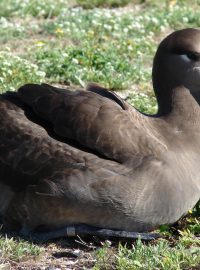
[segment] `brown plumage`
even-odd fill
[[[91,84],[86,91],[71,91],[56,88],[45,84],[40,85],[28,84],[19,89],[17,93],[7,93],[0,96],[0,186],[2,191],[0,213],[6,226],[13,228],[26,228],[33,231],[42,225],[50,229],[72,224],[86,224],[99,227],[141,232],[152,229],[162,224],[172,223],[176,221],[200,199],[200,176],[199,172],[200,152],[200,108],[194,97],[198,100],[200,81],[200,74],[197,68],[200,64],[186,55],[188,47],[191,54],[200,52],[200,30],[186,29],[172,34],[161,43],[154,61],[153,80],[159,107],[158,115],[152,116],[144,115],[128,104],[115,94],[99,86]],[[181,70],[177,69],[182,63]],[[174,67],[169,69],[169,64]]]

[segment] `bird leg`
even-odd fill
[[[160,237],[161,236],[157,233],[142,233],[120,230],[104,229],[82,224],[83,225],[73,225],[67,226],[54,230],[48,232],[32,233],[30,231],[22,229],[21,232],[21,236],[26,237],[28,236],[33,240],[44,242],[53,239],[61,237],[74,237],[78,235],[83,237],[84,236],[98,236],[103,238],[107,238],[111,237],[118,238],[133,240],[139,239],[144,240],[153,240]]]

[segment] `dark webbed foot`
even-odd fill
[[[34,233],[30,233],[29,236],[32,240],[40,241],[44,242],[53,239],[61,237],[74,237],[78,235],[83,237],[84,236],[98,236],[102,238],[110,238],[110,237],[127,239],[134,240],[138,239],[139,238],[142,240],[153,240],[159,237],[160,237],[160,235],[156,233],[142,233],[125,231],[121,230],[117,230],[105,229],[94,227],[87,225],[74,225],[70,226],[66,226],[62,228],[54,230],[47,232]],[[24,231],[22,229],[21,234],[21,235],[27,237],[27,231],[24,235]]]

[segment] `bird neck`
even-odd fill
[[[153,72],[152,70],[153,85],[158,104],[158,110],[157,115],[160,117],[165,117],[173,119],[177,122],[177,118],[185,123],[189,120],[191,124],[198,124],[200,121],[200,96],[199,91],[190,88],[189,90],[184,85],[183,87],[176,78],[176,74],[170,74],[169,70],[166,70],[160,62],[163,59],[160,57],[156,57],[154,61]]]
[[[157,115],[161,117],[162,116],[168,115],[171,112],[172,108],[172,97],[173,93],[172,89],[174,89],[166,83],[167,84],[162,85],[162,84],[158,82],[154,82],[153,84],[158,106],[158,110]],[[157,90],[158,89],[160,90]]]
[[[164,55],[161,50],[158,50],[154,58],[153,65],[152,74],[152,78],[153,86],[158,105],[158,111],[157,113],[159,117],[167,115],[171,112],[172,108],[172,101],[173,89],[180,85],[178,81],[177,83],[176,77],[176,73],[175,76],[170,72],[169,67],[166,62],[166,58],[162,56]]]
[[[171,99],[171,110],[165,117],[166,120],[172,124],[177,126],[181,126],[183,128],[182,129],[190,127],[192,130],[192,126],[193,127],[200,129],[200,107],[199,105],[193,97],[188,89],[183,86],[178,86],[180,87],[177,87],[172,90]]]

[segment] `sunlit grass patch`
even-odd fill
[[[74,7],[78,6],[83,8],[106,7],[111,7],[109,8],[124,6],[128,4],[133,2],[133,0],[81,0],[56,0],[58,1],[50,0],[42,0],[44,1],[36,0],[0,0],[0,16],[6,17],[19,16],[25,16],[30,15],[36,17],[52,18],[52,17],[56,16],[62,12],[62,10],[70,7]],[[134,2],[139,2],[135,0]]]
[[[139,9],[132,9],[128,12],[122,9],[100,9],[84,10],[80,8],[69,9],[67,8],[63,9],[61,13],[52,21],[47,21],[44,25],[44,29],[46,29],[47,33],[56,34],[56,29],[60,29],[66,37],[79,38],[77,37],[87,38],[89,34],[90,36],[94,36],[96,41],[102,42],[104,38],[110,38],[119,40],[128,38],[139,39],[144,35],[148,37],[150,36],[154,36],[158,33],[163,31],[167,28],[177,29],[181,27],[198,27],[200,24],[200,10],[195,10],[189,5],[176,4],[173,9],[155,7]]]
[[[42,17],[49,18],[55,16],[56,16],[63,10],[61,9],[69,7],[75,2],[72,0],[56,0],[58,1],[50,0],[42,0],[44,1],[36,0],[1,0],[0,3],[0,16],[6,17],[19,16],[25,16],[29,15],[37,17]]]
[[[39,34],[42,40],[42,35],[45,36],[45,43],[38,42],[31,50],[30,56],[26,54],[23,58],[31,58],[31,62],[36,63],[39,69],[46,72],[49,82],[69,83],[85,85],[89,80],[99,82],[105,86],[117,90],[129,88],[133,84],[137,84],[139,89],[152,89],[151,82],[151,70],[153,55],[157,45],[155,40],[159,34],[168,29],[193,26],[198,27],[200,24],[200,13],[198,9],[194,11],[190,5],[185,1],[180,2],[176,1],[173,5],[173,9],[169,4],[163,5],[161,10],[160,5],[143,5],[143,8],[134,8],[129,11],[121,9],[101,9],[83,10],[81,7],[69,9],[69,1],[60,0],[56,3],[49,1],[38,3],[38,0],[32,1],[23,1],[15,1],[16,7],[12,14],[15,18],[21,14],[35,16],[40,16],[40,21],[39,25],[35,25],[37,34]],[[13,20],[4,18],[1,19],[2,27],[0,31],[1,35],[0,41],[7,42],[14,37],[26,40],[30,33],[34,34],[34,31],[27,31],[28,27],[33,25],[28,23],[31,17],[25,17],[26,24],[18,23],[17,28]],[[9,7],[14,10],[13,0],[9,0],[4,8]],[[32,13],[32,4],[36,8],[42,10]],[[40,51],[36,48],[43,48]]]
[[[2,237],[0,237],[0,260],[2,260],[7,261],[5,260],[19,261],[37,258],[39,256],[44,252],[44,248],[38,246],[28,242],[21,240],[16,240],[12,238]]]
[[[151,71],[147,69],[146,72],[141,67],[139,61],[134,63],[133,62],[130,56],[123,54],[120,49],[117,48],[117,44],[110,44],[106,47],[96,46],[90,46],[86,43],[84,47],[78,47],[63,49],[48,49],[44,48],[36,52],[36,62],[40,69],[44,71],[51,82],[63,82],[69,84],[71,83],[76,84],[82,84],[93,81],[98,82],[111,89],[123,89],[128,87],[131,82],[145,81],[145,76],[150,76]],[[113,50],[113,46],[115,46],[115,50]]]
[[[150,97],[150,96],[144,93],[139,93],[135,92],[131,94],[130,94],[128,98],[127,99],[128,102],[140,111],[144,113],[153,114],[155,114],[157,111],[157,102],[155,97],[154,96]]]
[[[45,73],[39,70],[38,66],[21,57],[13,55],[10,51],[2,51],[4,52],[0,52],[0,92],[17,90],[17,88],[26,83],[35,82],[39,83],[40,82],[44,80],[45,74]]]
[[[116,9],[105,9],[83,10],[79,8],[73,9],[64,9],[55,20],[46,22],[42,27],[47,35],[51,35],[58,39],[55,49],[46,47],[43,52],[36,53],[37,62],[45,71],[50,79],[62,82],[81,84],[91,81],[101,82],[104,85],[113,89],[125,89],[131,85],[137,83],[140,89],[144,83],[149,84],[148,89],[152,89],[151,82],[151,69],[153,56],[157,45],[155,41],[157,35],[168,29],[178,29],[181,25],[185,27],[200,26],[200,13],[197,9],[194,13],[191,7],[176,4],[173,9],[166,7],[162,9],[158,7],[131,10],[129,13]],[[71,41],[65,48],[61,45],[66,39]]]
[[[137,2],[138,1],[128,0],[97,0],[76,0],[77,4],[83,7],[83,8],[87,8],[102,7],[114,8],[124,6],[128,4],[129,3]]]
[[[19,23],[12,22],[3,17],[1,17],[0,20],[0,42],[3,43],[4,43],[13,38],[24,38],[25,36],[25,27]]]
[[[104,9],[84,10],[80,8],[74,9],[63,9],[62,13],[53,21],[49,21],[44,25],[44,29],[51,34],[56,33],[55,29],[62,29],[63,33],[67,36],[73,37],[75,38],[82,37],[86,38],[91,37],[91,39],[97,38],[96,41],[101,42],[105,39],[105,42],[108,38],[117,39],[125,39],[133,37],[136,38],[142,37],[140,33],[145,33],[147,36],[152,35],[152,31],[158,31],[163,29],[167,24],[167,20],[162,16],[165,11],[160,14],[160,10],[156,9],[152,9],[150,14],[148,10],[131,10],[129,14],[125,10],[111,9]]]
[[[144,244],[138,239],[132,246],[132,248],[119,244],[118,248],[112,248],[110,242],[106,241],[101,248],[97,251],[96,256],[97,261],[94,270],[105,269],[116,269],[120,270],[137,269],[147,270],[153,269],[166,270],[172,270],[185,269],[188,267],[194,267],[199,265],[200,261],[200,248],[196,246],[190,249],[186,249],[182,243],[178,242],[175,247],[170,246],[170,244],[167,240],[161,239],[163,240],[159,240],[153,244]]]

